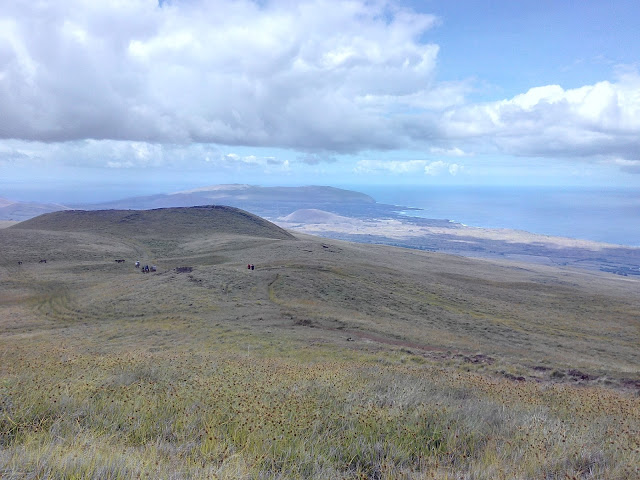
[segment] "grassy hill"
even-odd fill
[[[640,461],[640,319],[639,281],[601,273],[478,260],[383,246],[355,244],[290,234],[236,209],[210,207],[144,211],[58,212],[0,231],[0,476],[8,478],[328,478],[638,478]],[[156,273],[142,275],[131,262],[145,258],[159,265]]]
[[[194,234],[219,233],[278,239],[293,239],[292,235],[273,224],[257,216],[233,207],[210,205],[205,206],[174,208],[163,208],[143,211],[123,210],[105,210],[93,211],[75,210],[56,212],[40,216],[20,223],[12,228],[21,229],[104,233],[116,236],[174,238]]]

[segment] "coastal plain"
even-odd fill
[[[383,245],[358,244],[289,231],[236,208],[211,206],[134,211],[55,212],[0,229],[0,476],[4,478],[518,478],[637,478],[640,474],[640,280],[593,270],[471,258]],[[133,262],[157,266],[157,272],[142,274]]]

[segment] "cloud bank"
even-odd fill
[[[509,99],[480,105],[471,105],[450,109],[443,114],[440,132],[442,137],[469,141],[474,139],[489,140],[500,150],[508,154],[530,156],[611,157],[640,160],[640,76],[636,74],[622,75],[617,83],[605,81],[575,89],[565,90],[557,85],[532,88],[527,92]]]
[[[394,160],[390,161],[380,160],[359,160],[354,169],[354,173],[361,174],[381,173],[400,174],[423,174],[429,176],[439,176],[445,174],[455,176],[464,170],[464,166],[456,163],[451,163],[440,160],[435,161],[419,160]]]
[[[126,158],[116,152],[105,161],[112,169],[161,163],[172,145],[208,144],[285,148],[302,152],[298,164],[331,163],[337,154],[412,148],[448,156],[466,156],[480,151],[522,156],[600,159],[636,174],[640,157],[640,76],[630,72],[615,79],[568,90],[556,85],[537,86],[513,98],[475,105],[466,100],[472,83],[440,81],[436,77],[439,46],[425,40],[440,20],[434,15],[419,14],[389,1],[277,0],[177,0],[160,4],[155,0],[106,1],[70,0],[63,2],[4,2],[0,17],[0,139],[56,143],[79,142],[87,152],[87,141],[108,142],[98,149],[127,149]],[[271,166],[276,160],[246,158],[234,161]],[[426,173],[440,171],[439,166],[424,161],[419,168]],[[391,162],[389,170],[411,167]],[[447,162],[450,175],[458,171]]]
[[[4,110],[0,126],[0,137],[44,141],[73,141],[87,138],[172,143],[200,142],[340,151],[352,151],[364,148],[393,148],[398,142],[388,114],[405,97],[430,96],[438,46],[420,43],[419,37],[436,23],[436,18],[393,8],[385,2],[279,1],[260,3],[245,0],[177,1],[158,6],[156,1],[100,2],[73,0],[66,2],[14,2],[0,14],[0,102]]]

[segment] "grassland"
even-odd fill
[[[640,299],[637,281],[591,272],[481,261],[389,247],[359,245],[300,235],[294,238],[255,228],[255,223],[227,210],[226,228],[198,228],[186,208],[180,221],[168,221],[168,210],[108,228],[111,220],[99,219],[93,232],[90,217],[38,222],[0,230],[0,455],[0,476],[6,478],[403,478],[411,479],[640,478]],[[158,265],[158,273],[143,275],[132,266],[135,259]]]

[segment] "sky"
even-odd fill
[[[21,200],[102,200],[136,194],[160,193],[222,183],[358,186],[374,185],[567,186],[640,187],[640,1],[634,0],[583,0],[579,2],[550,0],[426,0],[422,1],[346,0],[95,0],[38,1],[0,0],[0,196]]]

